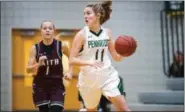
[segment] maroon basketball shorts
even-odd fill
[[[46,105],[48,104],[50,106],[56,105],[64,107],[65,90],[65,88],[61,79],[46,79],[48,80],[43,80],[40,82],[34,80],[32,87],[33,89],[33,100],[34,104],[38,107],[39,106]]]

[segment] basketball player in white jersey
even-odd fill
[[[112,3],[111,1],[106,1],[101,4],[93,4],[87,5],[85,9],[84,10],[84,16],[87,27],[86,25],[82,30],[78,32],[74,39],[70,54],[70,58],[69,61],[70,65],[75,65],[80,66],[80,70],[78,85],[80,93],[84,101],[86,107],[88,111],[93,111],[97,110],[97,106],[99,103],[100,98],[102,94],[109,100],[113,103],[118,111],[128,111],[131,109],[129,109],[124,97],[120,93],[118,88],[119,80],[118,72],[113,68],[111,64],[111,60],[108,55],[109,51],[112,57],[115,61],[120,61],[124,57],[116,53],[114,46],[113,37],[111,31],[111,30],[102,27],[101,25],[107,21],[110,17],[110,15],[112,11],[111,7]]]

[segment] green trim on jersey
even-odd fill
[[[94,32],[95,31],[90,30],[90,32],[98,37],[102,32],[104,30],[100,29],[98,33]]]
[[[120,81],[118,85],[118,88],[122,96],[123,94],[125,97],[124,85],[122,77],[119,76]]]

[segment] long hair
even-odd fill
[[[91,7],[93,11],[94,11],[97,16],[98,12],[100,15],[100,23],[101,25],[105,23],[106,21],[110,19],[110,15],[112,11],[111,5],[112,7],[112,1],[105,1],[100,4],[91,4],[87,5],[87,7]]]

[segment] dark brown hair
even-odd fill
[[[102,24],[106,22],[106,21],[110,19],[110,15],[112,11],[111,5],[112,7],[112,1],[105,1],[100,4],[91,4],[87,5],[87,7],[91,7],[93,11],[94,11],[97,16],[98,12],[100,15],[100,24]]]
[[[54,23],[48,20],[46,20],[42,22],[40,26],[41,29],[43,25],[43,23],[48,22],[52,23],[53,25],[54,30],[55,29],[55,25],[53,24]]]

